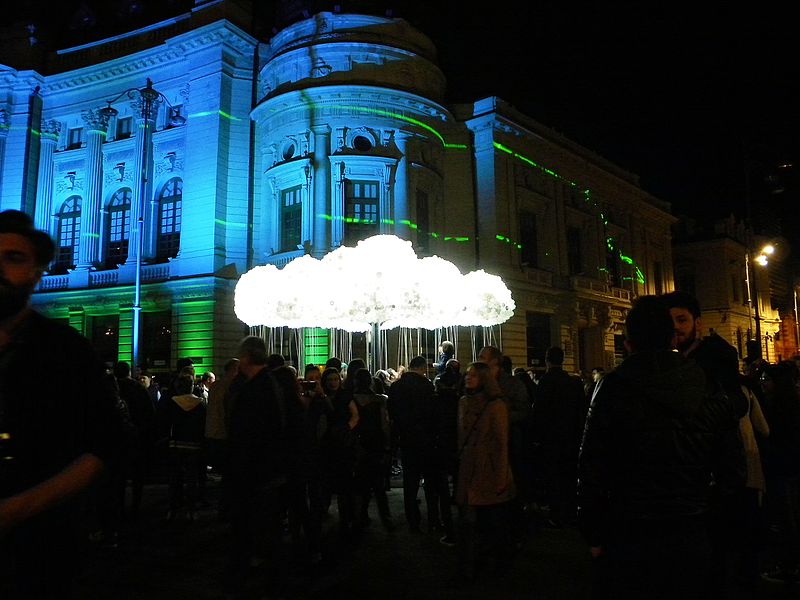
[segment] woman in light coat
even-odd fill
[[[508,451],[509,419],[507,407],[501,399],[501,391],[488,366],[483,363],[472,363],[466,370],[464,383],[465,393],[459,403],[458,425],[459,429],[459,465],[455,497],[459,508],[459,576],[466,582],[474,580],[477,561],[485,557],[495,561],[495,566],[500,569],[508,565],[508,552],[511,547],[509,535],[508,502],[515,496],[515,487],[510,467]]]

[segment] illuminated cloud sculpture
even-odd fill
[[[391,235],[378,235],[361,241],[354,247],[341,246],[320,259],[305,255],[293,260],[282,269],[269,265],[256,267],[241,276],[235,290],[235,314],[248,326],[334,328],[354,332],[369,331],[375,324],[383,330],[397,327],[433,329],[454,326],[491,326],[503,323],[512,316],[515,306],[510,291],[499,277],[480,270],[464,274],[453,264],[437,256],[417,258],[410,242]]]

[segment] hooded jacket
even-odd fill
[[[739,427],[730,399],[725,395],[711,392],[702,369],[679,353],[663,350],[633,354],[599,382],[588,415],[579,457],[578,523],[582,533],[591,546],[602,546],[619,530],[643,522],[669,521],[703,516],[708,510],[711,491],[715,441],[724,429]]]
[[[170,440],[170,446],[176,448],[197,450],[201,448],[204,437],[206,414],[206,404],[201,398],[192,394],[182,394],[171,397],[169,408]]]

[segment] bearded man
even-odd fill
[[[746,463],[742,439],[738,427],[723,431],[717,441],[714,457],[714,483],[712,489],[712,503],[709,515],[709,531],[713,553],[713,574],[716,588],[727,594],[737,587],[757,585],[753,577],[757,570],[747,546],[750,535],[742,535],[742,528],[751,529],[757,519],[757,508],[748,497],[746,485]],[[663,296],[673,320],[675,349],[694,361],[704,371],[710,393],[725,393],[737,420],[748,414],[749,402],[742,389],[737,350],[716,333],[703,337],[700,304],[695,297],[685,292],[674,291]],[[741,580],[747,573],[747,581]]]
[[[8,209],[0,213],[0,598],[27,599],[73,598],[72,582],[77,572],[78,539],[81,511],[79,497],[118,455],[123,434],[122,423],[117,407],[118,397],[89,341],[73,328],[45,317],[29,308],[31,294],[54,255],[54,244],[47,233],[35,230],[28,214]]]

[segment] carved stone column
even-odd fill
[[[87,127],[85,156],[86,184],[85,192],[81,207],[81,220],[79,254],[76,269],[89,269],[97,264],[99,257],[103,181],[102,160],[102,144],[105,138],[108,124],[108,117],[104,115],[98,110],[91,109],[82,112],[82,117]]]
[[[7,139],[10,125],[9,115],[5,109],[0,109],[0,197],[2,197],[2,176],[5,156],[6,140]]]
[[[405,132],[397,131],[395,135],[395,141],[401,156],[398,161],[394,185],[392,191],[392,196],[394,211],[395,235],[403,239],[407,240],[411,238],[410,218],[409,208],[408,169],[408,141],[411,136]]]
[[[61,130],[61,122],[54,120],[50,120],[42,123],[39,168],[37,182],[37,193],[34,219],[35,227],[40,230],[46,231],[52,236],[54,235],[53,222],[54,224],[52,204],[54,185],[53,157]]]
[[[330,144],[330,127],[325,125],[313,127],[314,137],[314,149],[313,164],[314,168],[313,213],[311,217],[313,236],[313,253],[315,257],[320,258],[330,249],[330,200],[330,166],[329,162]]]

